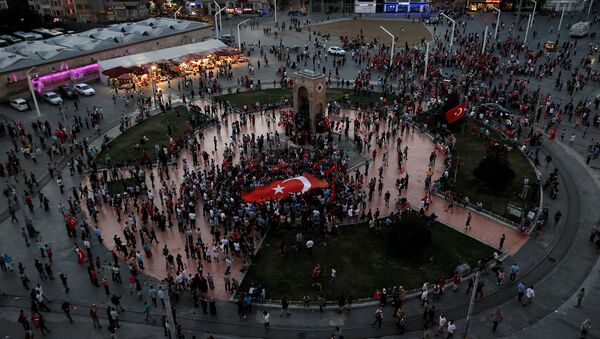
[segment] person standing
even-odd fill
[[[69,293],[69,288],[68,284],[67,275],[63,272],[61,272],[59,276],[60,279],[62,283],[65,290],[65,293]]]
[[[494,311],[492,312],[491,317],[493,324],[492,332],[496,332],[498,326],[503,320],[503,316],[501,312],[501,310],[499,307]]]
[[[447,325],[447,320],[444,314],[442,312],[439,317],[438,324],[438,335],[443,335],[444,333],[444,331]]]
[[[525,291],[525,297],[526,299],[524,303],[523,304],[524,306],[529,305],[531,305],[533,302],[534,297],[535,299],[535,292],[533,288],[533,285],[530,285]]]
[[[517,275],[520,270],[520,268],[516,261],[515,264],[514,262],[510,268],[510,272],[509,279],[511,281],[515,281]]]
[[[288,301],[287,296],[284,296],[281,301],[281,309],[280,316],[281,316],[285,313],[286,316],[290,316],[290,314],[288,310],[289,306],[289,302]]]
[[[30,328],[29,322],[26,314],[24,310],[22,309],[21,308],[20,313],[18,318],[18,322],[21,323],[21,324],[25,330],[29,330]]]
[[[265,331],[268,331],[270,328],[270,315],[268,311],[266,310],[264,310],[263,313],[263,323]]]
[[[471,230],[471,223],[472,217],[471,212],[468,212],[468,214],[465,225],[465,231],[467,231],[467,232]]]
[[[499,244],[499,249],[502,250],[503,248],[506,237],[504,233],[503,233],[500,239]]]
[[[576,298],[577,296],[577,301],[575,307],[581,307],[582,300],[585,295],[585,288],[582,287],[578,293],[577,292]]]
[[[521,282],[517,285],[517,294],[518,302],[521,303],[526,290],[526,286]]]
[[[145,320],[147,321],[152,320],[151,311],[152,306],[146,301],[144,302],[143,311],[145,315]]]
[[[383,313],[383,308],[380,304],[378,307],[375,312],[375,319],[373,323],[372,322],[372,326],[375,326],[375,324],[378,324],[378,328],[382,328],[382,323],[384,314]]]
[[[67,317],[70,321],[72,324],[73,322],[73,320],[70,313],[71,311],[71,304],[67,301],[65,301],[61,306],[61,308]]]
[[[108,280],[106,276],[105,275],[102,279],[101,283],[104,288],[106,296],[110,296],[110,290]]]
[[[44,319],[41,313],[32,313],[32,323],[33,321],[35,327],[40,329],[40,330],[43,336],[47,333],[52,332],[46,327]]]
[[[456,326],[453,320],[448,321],[447,332],[448,333],[446,339],[448,339],[453,338],[456,331]]]
[[[209,308],[210,314],[213,316],[217,316],[216,301],[214,297],[211,297],[209,301]]]
[[[91,308],[89,313],[92,320],[93,325],[95,329],[100,329],[103,327],[100,325],[99,318],[97,313],[97,309],[96,304],[92,304]]]

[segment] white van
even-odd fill
[[[586,21],[581,21],[572,25],[570,29],[569,33],[571,37],[582,37],[586,36],[589,32],[590,31],[591,23]]]

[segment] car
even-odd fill
[[[95,91],[93,88],[88,85],[84,83],[80,83],[73,86],[76,92],[80,94],[82,94],[86,96],[90,96],[95,95]]]
[[[23,111],[28,110],[30,109],[29,105],[25,99],[21,98],[15,98],[17,99],[10,100],[10,106],[11,106],[18,111],[22,112]]]
[[[328,51],[327,51],[329,54],[342,56],[346,53],[344,49],[341,48],[336,46],[331,46],[333,47],[329,47]]]
[[[235,42],[235,38],[230,34],[223,34],[222,36],[221,34],[219,40],[226,44],[232,44]]]
[[[303,16],[307,15],[301,10],[291,10],[288,12],[288,16],[292,17],[299,16]]]
[[[424,20],[425,24],[437,24],[440,20],[439,16],[434,16],[436,17],[431,17]]]
[[[56,93],[51,91],[45,93],[41,96],[43,100],[53,105],[58,105],[63,103],[63,99]]]
[[[570,29],[569,33],[571,37],[582,37],[586,36],[589,32],[591,27],[591,23],[587,21],[581,21],[572,25]]]
[[[61,97],[63,97],[67,99],[74,99],[78,98],[78,93],[74,88],[72,85],[63,85],[58,87],[58,92]]]

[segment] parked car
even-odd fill
[[[86,96],[90,96],[95,95],[95,90],[91,87],[88,85],[84,83],[81,83],[74,85],[74,88],[77,93],[82,94]]]
[[[329,47],[328,52],[329,54],[342,56],[346,53],[344,49],[341,48],[336,46],[331,46],[333,47]]]
[[[10,106],[11,106],[16,110],[21,112],[27,110],[31,109],[30,108],[26,100],[22,98],[18,98],[10,100]]]
[[[22,41],[24,40],[15,36],[9,35],[0,35],[0,38],[6,41],[10,44],[15,44]]]
[[[589,32],[591,27],[591,23],[586,21],[581,21],[572,25],[570,29],[569,33],[571,37],[582,37],[586,36]]]
[[[221,34],[219,40],[226,44],[231,44],[235,43],[235,37],[230,34]]]
[[[72,85],[63,85],[58,87],[58,92],[60,96],[65,98],[68,99],[75,99],[78,97],[78,93],[74,88]]]
[[[51,91],[52,92],[47,92],[43,94],[41,96],[43,100],[53,105],[58,105],[63,103],[63,99],[56,93]]]

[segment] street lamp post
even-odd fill
[[[535,17],[537,5],[537,1],[535,0],[531,0],[534,4],[533,12],[532,13],[532,17],[530,25],[530,27],[533,23],[533,21]]]
[[[394,53],[395,39],[394,35],[387,30],[387,29],[382,26],[379,27],[390,36],[392,40],[391,44],[390,57],[390,68],[392,67],[393,57]]]
[[[237,34],[238,44],[238,48],[241,52],[241,47],[240,30],[240,26],[251,19],[248,19],[243,21],[239,23],[238,22],[237,29]]]
[[[558,28],[557,33],[560,34],[560,32],[564,16],[566,8],[566,3],[562,3],[563,7],[563,8],[560,19]]]
[[[529,14],[529,16],[526,29],[524,41],[524,44],[527,44],[529,30],[531,26],[531,24],[533,20],[533,15],[531,14]]]
[[[483,43],[482,48],[481,54],[484,54],[485,52],[487,42],[488,30],[489,27],[487,26],[485,27]]]
[[[450,48],[454,47],[453,46],[454,34],[456,23],[456,21],[445,14],[444,13],[440,13],[440,15],[441,15],[447,19],[451,22],[452,22],[452,29],[451,33]]]
[[[429,42],[426,42],[426,46],[425,61],[424,79],[425,81],[427,78],[428,67],[429,49]]]
[[[31,67],[26,73],[26,77],[27,79],[28,85],[34,104],[38,117],[41,117],[41,115],[39,107],[37,100],[36,94],[31,81],[31,78],[30,73],[37,67]]]
[[[489,7],[497,11],[498,13],[496,23],[494,38],[495,41],[497,38],[499,27],[501,12],[501,10],[492,5],[489,5]]]
[[[219,32],[218,17],[219,14],[221,9],[220,5],[215,1],[214,2],[215,6],[216,4],[217,10],[214,15],[215,19],[215,35],[217,38],[218,40],[219,36]]]
[[[476,272],[475,274],[474,285],[470,299],[467,316],[466,318],[465,329],[465,336],[463,337],[467,338],[468,336],[469,323],[471,318],[473,308],[475,300],[477,288],[479,281],[480,277],[480,273]]]
[[[277,23],[277,0],[274,0],[274,22]]]
[[[178,13],[183,9],[183,6],[181,6],[174,14],[174,19],[177,20]]]

